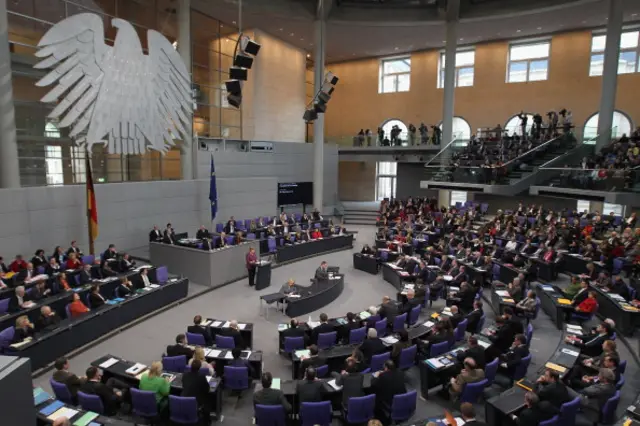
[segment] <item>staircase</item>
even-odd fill
[[[361,225],[375,225],[378,215],[379,202],[357,202],[341,201],[344,208],[344,216],[343,218],[344,224]]]
[[[514,169],[509,172],[508,176],[510,183],[514,183],[521,179],[526,175],[531,173],[540,166],[558,157],[574,147],[572,146],[563,146],[559,148],[552,148],[548,150],[543,154],[537,156],[532,160],[528,161],[526,169],[522,170],[518,170]]]

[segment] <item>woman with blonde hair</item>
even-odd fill
[[[163,367],[161,362],[157,361],[152,363],[147,373],[143,374],[140,380],[139,387],[140,390],[154,392],[159,409],[167,404],[167,398],[170,391],[170,382],[162,376]]]
[[[199,360],[201,363],[201,368],[208,368],[209,372],[209,375],[214,375],[214,370],[213,365],[208,363],[206,360],[204,350],[202,347],[199,346],[195,349],[193,357],[190,359],[188,364],[191,365],[194,360]]]

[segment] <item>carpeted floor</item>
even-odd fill
[[[170,310],[160,314],[105,341],[71,359],[71,370],[81,376],[90,362],[108,353],[149,365],[152,361],[159,360],[167,345],[173,342],[176,335],[185,332],[195,314],[222,319],[236,319],[242,322],[254,323],[254,349],[263,351],[264,371],[271,371],[275,377],[289,378],[291,373],[291,363],[277,353],[277,324],[289,319],[270,309],[268,321],[262,314],[258,295],[275,292],[289,277],[306,286],[321,261],[326,260],[331,265],[339,266],[345,277],[345,287],[341,297],[321,310],[310,315],[315,319],[322,311],[333,317],[342,315],[349,311],[358,312],[370,306],[379,304],[383,295],[395,296],[395,291],[391,285],[383,281],[381,274],[374,276],[354,269],[352,265],[352,251],[343,251],[305,260],[273,269],[271,287],[260,292],[250,289],[246,280],[203,294]],[[529,376],[533,378],[555,350],[563,335],[542,311],[539,318],[533,322],[535,328],[532,345],[533,356]],[[231,425],[248,425],[253,414],[252,397],[247,393],[237,405],[235,398],[225,398],[223,406],[224,423]],[[413,419],[441,416],[443,408],[451,408],[450,403],[434,395],[429,401],[418,400],[418,408]],[[637,396],[640,385],[634,377],[639,370],[624,347],[620,354],[630,361],[627,373],[626,393],[619,407],[625,407]],[[373,241],[374,227],[348,227],[358,232],[354,250],[359,251],[363,243]],[[415,367],[407,373],[407,388],[419,389],[419,374]],[[35,380],[36,385],[49,389],[49,373]],[[433,307],[434,311],[443,309],[444,301],[437,301]],[[493,312],[487,307],[487,324],[493,322]],[[484,404],[477,404],[480,419],[484,416]],[[189,294],[202,290],[201,286],[194,285]],[[633,344],[637,349],[637,340]]]

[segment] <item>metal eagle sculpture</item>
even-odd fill
[[[70,136],[91,151],[94,144],[106,144],[110,154],[141,154],[151,149],[165,154],[175,143],[174,139],[188,139],[193,111],[190,76],[184,63],[170,42],[159,31],[147,30],[148,55],[144,54],[140,40],[134,27],[127,21],[115,18],[111,22],[118,30],[113,46],[105,44],[103,19],[96,14],[82,13],[64,19],[48,30],[39,42],[36,57],[45,58],[33,67],[52,70],[35,85],[42,87],[57,84],[40,101],[47,103],[58,102],[48,117],[59,121],[58,128],[70,128]]]

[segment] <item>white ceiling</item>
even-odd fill
[[[338,7],[335,0],[326,0],[335,2],[330,11],[327,25],[326,42],[327,62],[336,62],[374,56],[382,56],[443,47],[445,38],[445,25],[442,12],[429,0],[418,1],[390,0],[381,5],[377,0],[371,4],[351,5],[346,0]],[[606,25],[609,1],[605,0],[462,0],[458,33],[460,45],[475,44],[495,40],[533,37],[571,30],[599,28]],[[315,0],[243,0],[242,22],[243,28],[258,28],[310,53],[314,50],[314,39]],[[193,7],[230,25],[238,25],[238,0],[193,0]],[[623,0],[625,23],[640,22],[640,0]]]

